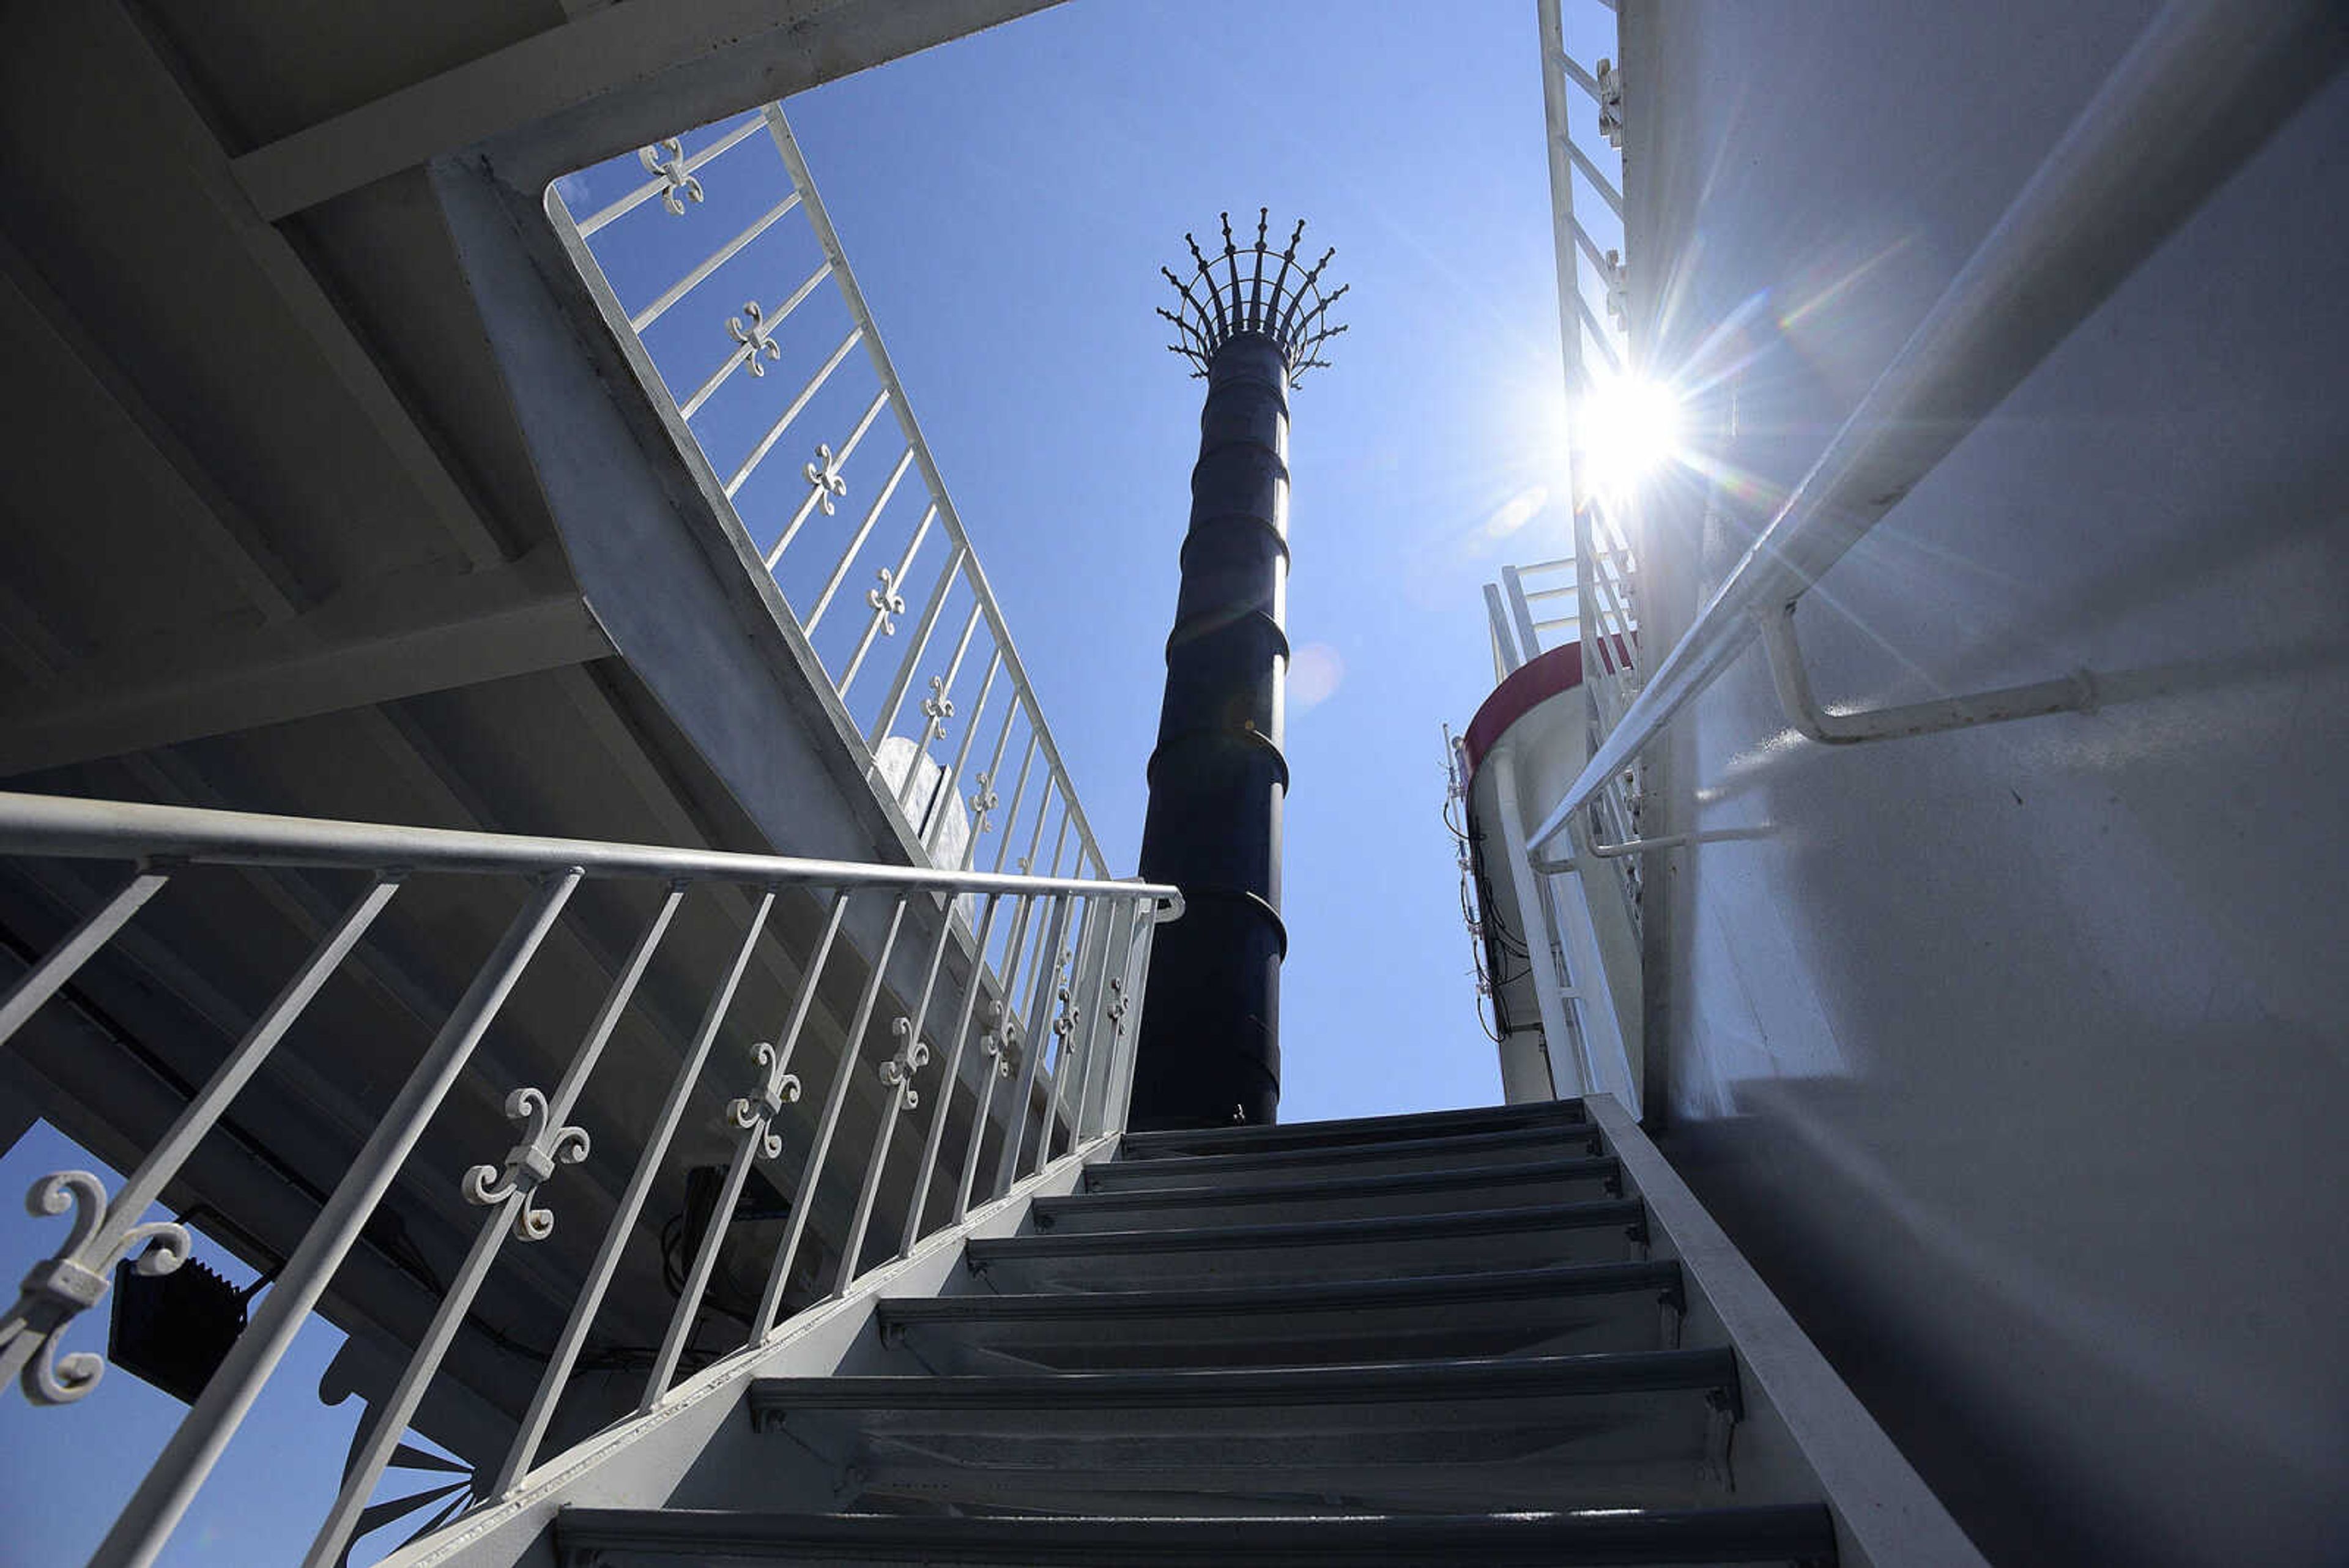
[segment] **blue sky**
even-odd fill
[[[1566,553],[1556,297],[1534,6],[1516,1],[1427,10],[1402,5],[1103,4],[1068,5],[792,99],[786,109],[938,463],[995,588],[1114,871],[1131,873],[1140,835],[1201,397],[1154,307],[1174,300],[1158,268],[1184,257],[1186,228],[1212,247],[1226,208],[1244,234],[1269,204],[1277,245],[1302,214],[1308,255],[1338,246],[1328,280],[1352,286],[1336,315],[1350,326],[1292,400],[1290,793],[1287,818],[1283,1116],[1293,1119],[1474,1105],[1499,1097],[1495,1052],[1477,1023],[1453,843],[1443,825],[1442,724],[1463,725],[1493,683],[1480,590],[1502,565]],[[676,218],[645,206],[594,242],[623,306],[636,310],[775,200],[783,177],[762,135],[700,169],[708,199]],[[788,216],[645,335],[680,400],[730,348],[721,317],[754,296],[771,312],[821,258],[804,223]],[[823,290],[783,326],[784,358],[761,380],[735,375],[694,420],[722,477],[846,331],[846,315]],[[800,469],[819,436],[839,447],[874,384],[854,363],[834,378],[735,501],[763,545],[807,493]],[[846,467],[850,495],[796,537],[778,576],[804,614],[899,450],[885,419]],[[645,178],[633,157],[564,182],[573,214],[584,218]],[[908,483],[849,584],[852,603],[921,510]],[[863,608],[831,616],[815,641],[831,663],[863,625]],[[943,555],[938,544],[911,576],[926,588]],[[724,126],[684,139],[688,153],[717,140]]]
[[[1350,329],[1293,399],[1290,638],[1300,654],[1290,705],[1283,1116],[1290,1120],[1488,1103],[1499,1097],[1494,1049],[1478,1026],[1444,803],[1440,725],[1464,723],[1493,683],[1479,592],[1501,565],[1565,553],[1557,337],[1534,8],[1529,0],[1445,5],[1093,0],[1066,5],[792,99],[787,109],[1116,872],[1130,874],[1138,846],[1201,396],[1153,308],[1174,296],[1157,269],[1184,254],[1183,235],[1270,204],[1278,239],[1302,214],[1312,254],[1333,244]],[[0,1567],[45,1568],[83,1558],[181,1407],[119,1372],[81,1408],[44,1413],[0,1397]],[[321,1410],[316,1379],[339,1336],[320,1324],[306,1333],[166,1561],[238,1564],[278,1560],[311,1527],[337,1472],[354,1407]],[[804,274],[805,224],[779,225],[779,253],[746,252],[743,293],[776,299]],[[794,377],[725,389],[710,417],[753,430]],[[0,1161],[9,1191],[73,1158],[44,1127]],[[16,1259],[45,1255],[57,1223],[22,1217],[0,1214],[0,1247]],[[680,309],[670,327],[706,363],[718,325]],[[67,1345],[102,1349],[104,1314],[90,1314]],[[805,455],[795,430],[777,470],[794,476]],[[782,178],[769,154],[759,167],[771,202]]]
[[[1477,1025],[1452,841],[1443,825],[1442,722],[1464,723],[1493,683],[1479,591],[1501,563],[1564,554],[1567,527],[1555,449],[1560,372],[1534,5],[1520,0],[1473,5],[1114,3],[1069,5],[794,99],[788,111],[946,478],[983,556],[1103,842],[1130,871],[1139,838],[1201,395],[1153,309],[1174,294],[1156,269],[1184,254],[1183,234],[1270,204],[1276,226],[1302,214],[1311,254],[1332,244],[1348,331],[1293,399],[1290,640],[1301,651],[1291,706],[1285,906],[1292,943],[1283,992],[1284,1119],[1486,1104],[1499,1096],[1495,1051]]]

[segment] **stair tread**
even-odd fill
[[[1534,1399],[1575,1395],[1702,1388],[1723,1390],[1733,1413],[1738,1408],[1736,1357],[1725,1347],[1578,1355],[1442,1359],[1312,1366],[1166,1369],[973,1375],[854,1375],[753,1379],[746,1399],[755,1419],[764,1412],[820,1409],[1157,1408],[1173,1409],[1245,1404],[1344,1404],[1482,1399]]]
[[[966,1245],[966,1261],[978,1267],[990,1261],[1138,1251],[1156,1252],[1410,1240],[1419,1236],[1450,1238],[1525,1230],[1644,1225],[1645,1210],[1638,1199],[1614,1199],[1391,1218],[1342,1219],[1254,1224],[1086,1232],[1065,1232],[974,1239]]]
[[[891,1561],[1048,1563],[1155,1563],[1288,1562],[1381,1565],[1454,1563],[1596,1568],[1610,1564],[1692,1564],[1832,1560],[1835,1549],[1833,1518],[1822,1504],[1800,1504],[1693,1510],[1440,1514],[1355,1513],[1226,1517],[1100,1516],[1052,1517],[764,1513],[712,1511],[565,1508],[555,1518],[556,1537],[565,1554],[600,1550],[718,1553],[739,1557],[817,1552],[824,1562]]]
[[[1268,1183],[1136,1189],[1039,1198],[1033,1207],[1040,1223],[1049,1224],[1053,1215],[1132,1210],[1244,1205],[1259,1202],[1302,1201],[1331,1198],[1367,1199],[1446,1190],[1577,1179],[1612,1180],[1619,1185],[1620,1163],[1612,1156],[1599,1156],[1472,1167],[1440,1172],[1411,1172]]]
[[[1165,1154],[1138,1158],[1118,1158],[1092,1166],[1086,1171],[1087,1179],[1121,1182],[1186,1174],[1282,1169],[1487,1152],[1579,1142],[1596,1154],[1604,1144],[1603,1134],[1596,1123],[1561,1122],[1315,1148],[1272,1149],[1192,1155]]]
[[[1652,1262],[1556,1265],[1491,1272],[1213,1288],[891,1298],[877,1303],[884,1323],[1201,1315],[1249,1312],[1281,1313],[1477,1300],[1547,1299],[1641,1290],[1678,1290],[1682,1278],[1677,1262]]]
[[[1424,1137],[1442,1132],[1581,1123],[1588,1118],[1579,1101],[1562,1100],[1523,1105],[1272,1125],[1195,1129],[1172,1129],[1128,1134],[1121,1140],[1120,1158],[1148,1158],[1155,1151],[1190,1148],[1202,1143],[1213,1151],[1373,1142],[1399,1135]]]

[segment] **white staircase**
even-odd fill
[[[1750,1365],[1729,1325],[1754,1318],[1750,1275],[1696,1280],[1681,1255],[1718,1242],[1702,1214],[1664,1233],[1639,1173],[1681,1210],[1686,1192],[1611,1100],[1399,1117],[1128,1137],[1067,1196],[1038,1198],[1019,1234],[970,1240],[946,1294],[879,1301],[857,1371],[750,1381],[741,1406],[758,1459],[678,1495],[699,1507],[564,1510],[554,1526],[564,1568],[738,1563],[1804,1563],[1979,1562],[1782,1314],[1764,1335],[1773,1369]],[[1826,1385],[1843,1419],[1826,1444],[1802,1431]]]

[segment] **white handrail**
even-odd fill
[[[2075,121],[1681,639],[1650,673],[1644,688],[1529,841],[1537,856],[1610,778],[1630,764],[1759,633],[1758,616],[1780,615],[1904,497],[2342,65],[2349,47],[2334,7],[2317,0],[2249,5],[2231,0],[2171,0]]]
[[[643,845],[273,815],[198,808],[0,792],[0,855],[140,860],[159,859],[198,864],[497,874],[546,872],[575,867],[587,878],[624,877],[732,882],[744,885],[819,885],[961,893],[1093,894],[1103,890],[1099,879],[1019,876]],[[1122,881],[1115,886],[1166,904],[1165,920],[1180,918],[1183,896],[1172,885]]]
[[[598,1009],[549,1090],[499,1082],[508,1115],[522,1126],[503,1160],[471,1168],[448,1200],[477,1209],[471,1247],[455,1273],[438,1284],[431,1321],[409,1346],[303,1561],[312,1568],[341,1561],[354,1537],[371,1528],[369,1501],[449,1357],[509,1241],[542,1241],[554,1228],[542,1201],[559,1168],[585,1158],[592,1137],[620,1138],[627,1189],[582,1278],[561,1336],[483,1501],[512,1497],[544,1469],[538,1452],[755,950],[780,930],[768,919],[784,888],[828,895],[825,927],[812,954],[802,953],[788,1024],[752,1048],[761,1083],[721,1118],[734,1145],[719,1210],[731,1216],[753,1161],[781,1154],[799,1093],[794,1051],[805,1052],[818,986],[845,968],[860,970],[857,1004],[833,1059],[801,1063],[830,1073],[823,1112],[793,1189],[789,1238],[775,1253],[757,1314],[731,1352],[744,1376],[796,1314],[784,1311],[795,1263],[808,1252],[816,1192],[836,1168],[854,1172],[856,1210],[828,1276],[838,1296],[864,1272],[860,1268],[898,1116],[917,1104],[913,1076],[930,1060],[932,1041],[958,1066],[968,1026],[983,991],[1014,1000],[1020,948],[990,966],[987,939],[1007,900],[1024,929],[1040,905],[1050,905],[1049,937],[1019,1021],[995,1024],[999,1053],[1024,1033],[1028,1063],[1018,1088],[999,1108],[1005,1156],[986,1196],[1011,1190],[1032,1121],[1038,1173],[1088,1154],[1086,1090],[1103,1054],[1112,1081],[1125,1074],[1135,1034],[1107,987],[1058,984],[1061,943],[1125,974],[1146,963],[1149,933],[1182,909],[1172,886],[1044,877],[268,815],[0,792],[0,857],[131,861],[130,880],[30,962],[0,1003],[0,1046],[119,940],[138,913],[190,866],[337,869],[367,874],[357,897],[109,1199],[97,1175],[61,1170],[36,1185],[36,1214],[78,1213],[58,1247],[25,1274],[16,1303],[0,1314],[0,1372],[39,1404],[72,1403],[96,1386],[104,1364],[58,1341],[76,1318],[104,1297],[115,1263],[129,1259],[138,1273],[167,1273],[188,1261],[193,1246],[181,1222],[141,1220],[397,896],[420,877],[523,877],[533,885],[504,936],[349,1158],[251,1319],[148,1470],[92,1560],[103,1568],[134,1568],[151,1563],[338,1273],[581,885],[590,878],[629,878],[664,889]],[[713,883],[761,895],[649,1130],[636,1142],[585,1096],[681,905],[696,888]],[[674,1309],[642,1396],[638,1421],[657,1422],[687,1346],[703,1335],[703,1295],[728,1225],[712,1223]],[[999,1113],[990,1073],[976,1102],[957,1102],[953,1077],[934,1093],[918,1185],[894,1239],[894,1258],[908,1255],[920,1241],[930,1173],[949,1113],[964,1121],[974,1153]],[[989,912],[970,949],[952,1042],[925,1036],[964,894],[987,895]],[[917,1002],[885,1029],[875,1012],[900,936],[922,929],[928,953]],[[869,1144],[840,1141],[843,1109],[859,1074],[873,1071],[889,1099]],[[887,933],[868,958],[842,938],[852,899],[885,902]],[[1045,1082],[1038,1041],[1057,1038],[1062,1046]],[[1103,1107],[1105,1128],[1122,1125],[1122,1106]],[[959,1223],[970,1198],[958,1189],[952,1220]]]

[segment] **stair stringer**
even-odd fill
[[[860,1369],[853,1363],[878,1342],[871,1324],[880,1297],[940,1295],[963,1278],[962,1256],[968,1239],[1012,1235],[1025,1226],[1034,1199],[1072,1192],[1089,1165],[1115,1156],[1119,1134],[1101,1136],[1050,1169],[1016,1183],[1003,1197],[971,1211],[963,1223],[928,1237],[905,1257],[869,1272],[841,1298],[807,1309],[767,1345],[737,1353],[681,1381],[656,1410],[607,1430],[548,1460],[514,1492],[383,1557],[377,1568],[556,1568],[551,1522],[564,1506],[647,1509],[667,1506],[681,1486],[698,1492],[720,1477],[774,1472],[773,1440],[755,1438],[742,1414],[742,1395],[751,1380],[760,1376],[821,1376]]]
[[[1733,1345],[1738,1357],[1744,1413],[1734,1433],[1731,1467],[1741,1490],[1771,1489],[1799,1478],[1826,1501],[1835,1521],[1840,1568],[1987,1568],[1986,1561],[1647,1136],[1612,1096],[1592,1093],[1581,1101],[1621,1164],[1624,1177],[1648,1206],[1651,1259],[1679,1261],[1686,1300],[1681,1344]]]

